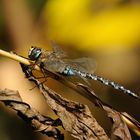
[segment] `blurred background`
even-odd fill
[[[7,0],[0,0],[0,49],[8,51],[13,51],[20,55],[27,57],[30,46],[37,46],[51,51],[50,41],[54,41],[64,49],[68,53],[70,58],[89,57],[93,59],[93,63],[96,63],[96,72],[94,73],[117,82],[132,90],[140,96],[140,27],[140,0],[61,0],[15,0],[11,1]],[[50,116],[53,118],[57,118],[45,102],[42,96],[37,89],[30,90],[34,85],[27,80],[21,70],[20,65],[16,62],[7,58],[0,56],[0,88],[2,89],[7,88],[19,91],[22,99],[43,114]],[[24,139],[45,140],[52,140],[49,138],[36,132],[32,132],[30,127],[19,118],[16,116],[15,112],[5,108],[3,104],[0,104],[0,139],[5,140],[20,140]],[[140,109],[139,111],[140,101],[136,100],[131,97],[129,97],[123,93],[103,85],[98,82],[92,82],[92,87],[95,92],[102,100],[120,111],[125,111],[131,115],[139,121],[140,121]],[[79,95],[72,90],[64,86],[53,80],[48,80],[47,85],[63,96],[71,100],[80,102],[89,105],[91,110],[98,121],[110,136],[111,124],[108,118],[97,108],[93,104],[83,97]],[[74,139],[67,133],[65,133],[65,139],[70,140]],[[132,132],[133,139],[140,139],[136,135]]]

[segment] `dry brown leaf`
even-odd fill
[[[42,115],[34,109],[29,106],[28,104],[23,102],[20,96],[18,91],[11,90],[7,89],[3,90],[0,90],[0,101],[1,101],[7,106],[17,111],[18,116],[19,116],[29,124],[36,130],[34,131],[39,131],[44,134],[46,134],[46,135],[54,138],[58,140],[63,140],[64,137],[57,128],[54,127],[57,126],[61,125],[60,122],[61,121],[50,119],[52,118],[48,117]]]
[[[92,115],[90,111],[86,105],[76,102],[70,101],[62,97],[55,92],[44,85],[38,80],[33,76],[30,70],[27,66],[23,65],[22,66],[24,73],[25,71],[26,76],[29,80],[34,82],[36,84],[46,100],[47,104],[52,108],[62,122],[63,126],[66,131],[70,132],[72,136],[80,140],[109,140],[109,139],[104,130],[97,122],[95,118]]]
[[[129,130],[127,126],[123,120],[120,112],[117,111],[113,109],[113,108],[106,104],[102,101],[94,94],[93,90],[86,86],[82,84],[77,84],[77,86],[79,86],[86,90],[86,91],[91,93],[93,96],[94,104],[102,109],[107,113],[108,117],[109,117],[113,120],[112,133],[113,134],[116,136],[120,137],[123,140],[131,140],[131,136]]]
[[[103,105],[104,110],[107,112],[108,117],[112,118],[113,122],[112,130],[112,134],[114,134],[114,135],[119,137],[123,140],[130,140],[132,139],[128,128],[126,124],[123,120],[121,116],[121,113],[117,111],[116,111],[113,109],[109,107]]]

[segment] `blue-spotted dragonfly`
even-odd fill
[[[95,69],[95,64],[92,59],[88,58],[71,59],[67,59],[66,56],[67,56],[65,52],[60,48],[56,45],[54,45],[52,46],[53,50],[51,51],[46,51],[40,48],[32,46],[29,51],[28,54],[29,59],[36,62],[34,63],[36,64],[43,68],[44,70],[59,74],[68,77],[73,77],[71,76],[79,77],[85,80],[88,79],[99,81],[105,85],[113,87],[113,88],[121,91],[135,98],[139,98],[139,96],[135,94],[135,93],[112,81],[99,76],[95,75],[94,71]]]

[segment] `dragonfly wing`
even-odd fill
[[[67,57],[67,53],[61,49],[58,45],[53,42],[52,41],[52,45],[53,51],[54,53],[57,58],[62,58]]]
[[[71,67],[81,71],[83,72],[90,73],[94,73],[96,69],[96,63],[93,59],[84,57],[83,58],[73,59],[65,59],[64,62],[68,64],[67,65],[71,66]]]
[[[78,70],[82,72],[89,73],[94,73],[96,68],[96,64],[94,60],[90,58],[80,58],[76,59],[65,59],[63,60],[67,66],[69,66],[74,69]],[[90,86],[90,82],[84,77],[80,76],[82,75],[76,74],[78,76],[73,76],[72,75],[71,80],[74,79],[72,80],[77,81],[87,85]],[[69,79],[69,76],[68,77]]]
[[[63,73],[64,69],[65,71],[66,64],[62,61],[58,59],[45,59],[45,60],[41,62],[43,66],[42,67],[49,71],[59,73]]]

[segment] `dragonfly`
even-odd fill
[[[33,46],[29,49],[28,56],[29,59],[33,61],[35,61],[35,65],[38,65],[45,70],[48,71],[59,74],[65,77],[79,77],[85,81],[87,81],[87,79],[98,81],[107,86],[110,86],[117,90],[119,90],[126,94],[135,98],[139,98],[139,96],[133,92],[121,85],[111,80],[103,78],[104,77],[99,76],[94,73],[96,65],[96,63],[92,60],[94,59],[83,57],[85,58],[72,59],[68,59],[67,56],[66,52],[63,51],[58,45],[54,44],[52,46],[52,51],[44,50],[41,48],[40,48]]]

